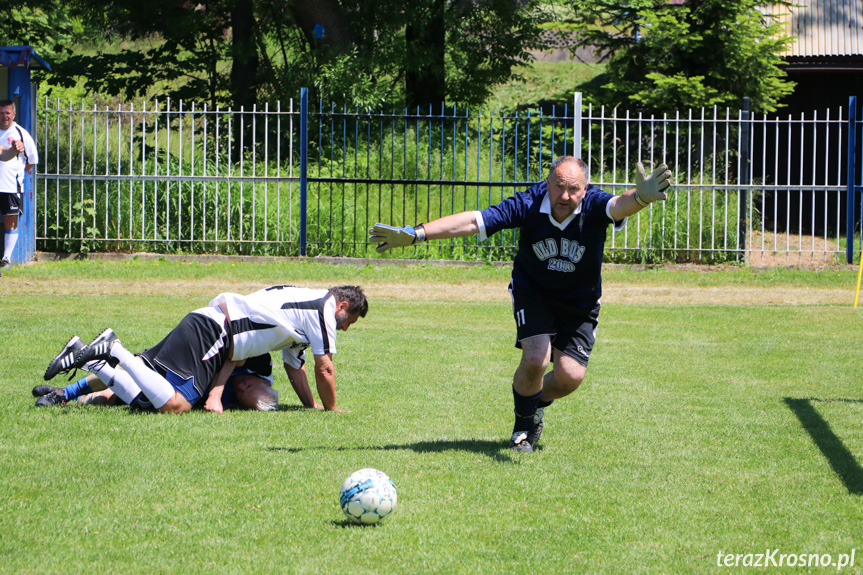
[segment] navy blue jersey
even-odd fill
[[[547,182],[543,182],[480,212],[480,239],[484,239],[503,229],[519,228],[518,250],[514,260],[512,279],[514,289],[525,289],[556,300],[565,305],[592,310],[602,294],[600,271],[608,226],[613,223],[620,229],[626,221],[613,222],[607,210],[608,203],[614,196],[590,185],[586,188],[586,194],[576,212],[561,224],[552,219],[550,202],[547,192]]]

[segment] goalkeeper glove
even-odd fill
[[[672,172],[668,169],[666,164],[662,164],[651,173],[650,176],[645,176],[644,166],[640,161],[636,165],[636,186],[635,201],[644,208],[653,202],[667,199],[667,194],[662,191],[666,189],[671,185],[669,180],[672,176]]]
[[[426,238],[425,231],[422,224],[415,227],[408,226],[399,228],[377,223],[373,227],[370,231],[369,241],[373,243],[378,243],[377,252],[383,252],[394,247],[404,247],[425,241]]]

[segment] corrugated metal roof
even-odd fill
[[[863,55],[863,0],[800,0],[801,6],[788,8],[779,6],[772,6],[773,14],[784,14],[781,19],[787,34],[795,37],[788,51],[780,55],[787,57],[851,56]]]

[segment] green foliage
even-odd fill
[[[650,0],[620,2],[616,0],[593,0],[579,3],[575,18],[582,30],[584,44],[594,46],[610,54],[605,85],[591,95],[597,101],[613,106],[635,107],[656,112],[669,112],[689,108],[720,106],[740,107],[743,97],[749,97],[754,111],[771,112],[776,110],[779,101],[793,90],[794,84],[786,81],[779,54],[790,42],[775,17],[758,9],[765,3],[755,0],[692,0],[682,5]],[[789,6],[784,0],[767,3]]]
[[[0,13],[0,30],[2,30],[2,45],[29,45],[34,47],[37,53],[51,64],[55,56],[63,52],[66,46],[87,33],[86,27],[81,20],[74,17],[65,3],[48,0],[11,0]]]
[[[86,88],[92,93],[129,99],[156,96],[164,98],[195,100],[209,103],[210,107],[231,102],[230,92],[223,62],[227,59],[229,45],[225,42],[230,26],[229,9],[223,2],[208,3],[206,10],[168,0],[159,0],[145,4],[131,0],[115,0],[109,3],[78,0],[72,3],[71,12],[86,21],[88,30],[102,37],[68,44],[47,78],[48,82],[68,86],[84,78]],[[106,46],[94,51],[85,48]]]
[[[494,0],[489,2],[453,2],[448,11],[446,85],[448,102],[476,106],[482,105],[488,98],[494,87],[508,80],[515,70],[534,60],[528,50],[542,47],[540,24],[549,18],[539,1],[515,2],[508,0]]]
[[[398,1],[350,3],[333,0],[317,7],[312,1],[286,3],[279,0],[254,0],[247,3],[219,0],[205,4],[159,0],[143,3],[132,0],[54,2],[44,0],[18,5],[0,17],[11,44],[31,43],[52,62],[52,70],[38,75],[60,98],[84,90],[99,97],[154,98],[206,102],[211,108],[290,100],[304,87],[313,88],[313,99],[325,99],[337,104],[379,109],[385,104],[406,105],[406,70],[422,65],[429,52],[422,43],[407,50],[405,31],[409,26],[422,26],[420,4]],[[539,23],[544,19],[540,2],[515,3],[508,0],[488,2],[447,3],[442,38],[427,39],[445,46],[445,76],[435,79],[443,88],[441,102],[475,105],[484,101],[493,87],[510,79],[513,67],[530,60],[527,50],[541,46]],[[308,24],[318,17],[317,9],[327,10],[333,21],[321,41],[314,38]]]

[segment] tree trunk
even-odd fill
[[[429,107],[439,110],[446,97],[445,54],[446,31],[445,26],[445,0],[426,0],[426,10],[417,10],[417,19],[406,27],[406,61],[405,65],[406,83],[406,97],[409,111],[419,107],[421,111],[427,111]]]
[[[234,111],[234,148],[235,160],[242,154],[241,139],[243,134],[246,146],[251,140],[251,113],[257,101],[257,81],[259,61],[255,39],[255,19],[252,0],[237,0],[231,9],[232,41],[231,49],[232,63],[230,78],[232,100]],[[241,107],[245,113],[240,114]]]

